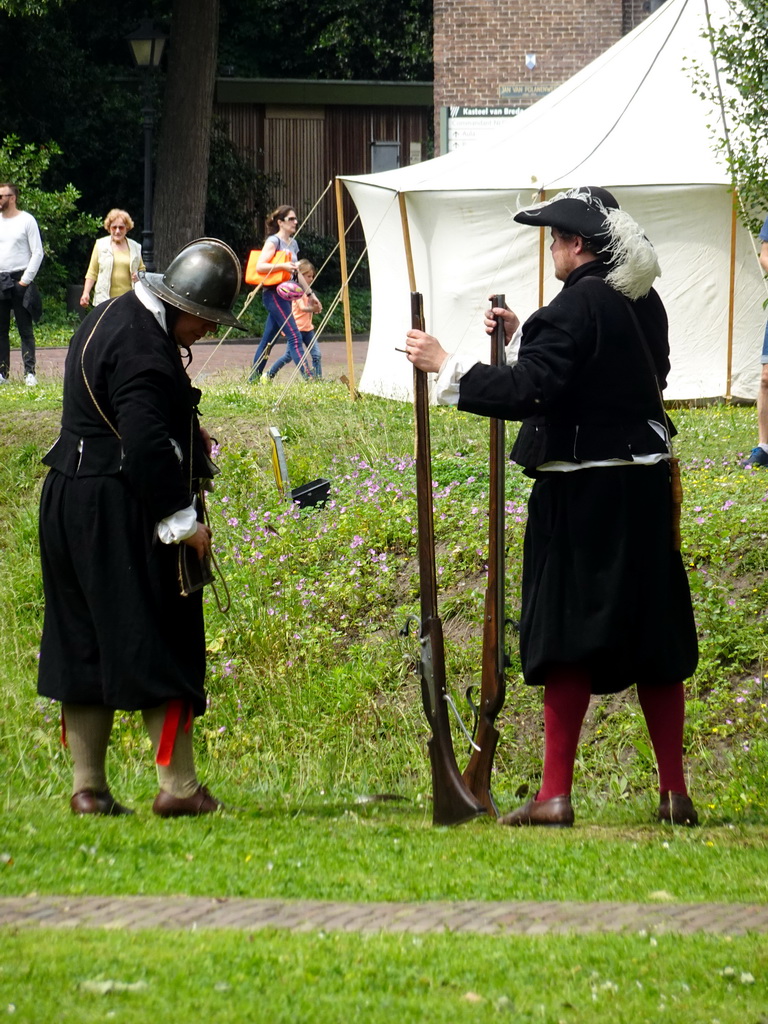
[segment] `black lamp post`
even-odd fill
[[[151,272],[155,271],[154,260],[154,233],[152,223],[152,138],[155,118],[154,103],[154,70],[159,66],[167,36],[155,28],[151,20],[145,18],[135,31],[126,37],[136,64],[141,71],[143,95],[144,159],[144,222],[142,236],[143,259],[147,270]]]

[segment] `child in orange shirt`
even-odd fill
[[[310,287],[303,296],[295,300],[292,305],[292,310],[295,322],[300,332],[305,349],[311,353],[313,368],[313,375],[317,380],[322,378],[321,358],[319,343],[315,338],[312,320],[313,314],[322,312],[322,306],[311,288],[316,272],[315,268],[307,259],[301,259],[298,264],[298,269],[304,280]]]
[[[310,286],[304,294],[292,302],[292,315],[304,345],[305,352],[301,359],[301,366],[306,365],[306,352],[311,353],[313,368],[312,377],[319,380],[322,375],[319,345],[315,338],[311,315],[322,312],[322,305],[310,288],[316,272],[314,267],[306,258],[298,261],[298,270],[306,285]],[[270,368],[267,377],[271,379],[286,365],[291,362],[293,356],[287,351],[278,358]]]

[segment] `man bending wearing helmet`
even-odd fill
[[[520,649],[525,682],[544,688],[545,751],[542,784],[535,797],[499,820],[506,825],[572,826],[574,817],[570,796],[578,739],[591,694],[615,693],[635,684],[657,759],[660,795],[657,817],[662,821],[695,826],[698,816],[687,792],[683,766],[684,681],[697,665],[697,642],[689,590],[680,554],[672,541],[669,437],[675,431],[664,410],[661,396],[670,367],[666,311],[651,284],[660,272],[654,250],[637,224],[604,188],[577,188],[517,213],[515,221],[551,228],[551,253],[562,291],[523,324],[517,361],[504,366],[463,365],[430,336],[412,329],[407,336],[408,359],[422,370],[437,373],[438,400],[480,415],[523,421],[510,457],[533,479],[524,547]],[[484,320],[489,333],[501,317],[509,343],[520,321],[510,310],[497,308]]]
[[[230,311],[239,293],[241,270],[237,257],[223,241],[200,238],[182,248],[164,274],[142,274],[135,289],[91,311],[71,340],[65,367],[61,435],[43,460],[50,469],[42,490],[39,523],[45,610],[37,692],[62,703],[62,731],[75,763],[71,810],[78,814],[123,815],[131,812],[112,797],[105,773],[105,759],[115,711],[141,711],[156,754],[160,787],[152,810],[163,817],[207,814],[221,806],[195,776],[191,722],[205,711],[205,643],[201,589],[183,596],[179,586],[180,544],[193,549],[185,554],[202,559],[210,550],[211,530],[199,520],[194,498],[201,480],[210,476],[210,438],[198,421],[199,391],[191,386],[180,352],[222,324],[244,329]]]

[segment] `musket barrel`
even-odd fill
[[[416,460],[420,590],[422,619],[437,616],[437,596],[433,504],[431,473],[431,449],[429,423],[429,395],[427,374],[414,365],[413,372],[414,400],[416,427]],[[421,294],[414,292],[411,296],[411,327],[424,331],[423,301]]]
[[[496,651],[497,670],[503,674],[506,662],[503,638],[505,615],[505,480],[507,456],[505,448],[505,423],[503,419],[492,418],[490,424],[490,492],[494,497],[488,514],[493,516],[489,526],[489,559],[494,563],[497,583],[494,596],[498,628]],[[502,366],[506,364],[506,342],[503,322],[499,318],[491,340],[491,365]],[[505,294],[491,296],[491,308],[505,308]]]
[[[462,776],[473,794],[491,814],[498,815],[490,786],[492,766],[499,735],[495,721],[503,706],[506,692],[505,675],[507,660],[504,643],[505,625],[505,476],[506,461],[504,421],[493,417],[490,421],[489,448],[489,542],[488,579],[486,587],[480,701],[476,741],[480,749],[473,752]],[[498,366],[506,364],[504,323],[498,318],[491,340],[491,364]],[[491,298],[491,308],[505,308],[505,295],[496,295]]]
[[[463,823],[485,812],[485,808],[472,794],[463,780],[456,762],[446,700],[445,664],[442,625],[438,614],[429,420],[429,398],[427,374],[414,366],[414,408],[416,423],[416,460],[421,624],[420,639],[420,666],[422,702],[433,735],[428,743],[431,766],[433,794],[433,824],[450,825]],[[413,329],[424,330],[423,302],[420,293],[411,292],[411,316]]]

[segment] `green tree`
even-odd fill
[[[328,77],[392,80],[432,80],[432,0],[381,0],[377,3],[351,3],[346,0],[324,0],[320,5],[322,19],[315,43],[308,47],[312,57],[326,65]]]
[[[432,0],[380,0],[375,5],[366,0],[295,0],[288,9],[281,0],[263,0],[257,5],[238,0],[221,0],[220,65],[236,76],[251,77],[430,81],[432,77]]]
[[[56,6],[60,6],[65,0],[0,0],[0,11],[5,11],[9,14],[15,16],[38,17],[48,13],[49,9]]]
[[[52,4],[44,17],[12,16],[0,10],[0,49],[3,65],[0,80],[0,105],[3,111],[3,132],[40,147],[53,138],[61,149],[61,156],[48,167],[42,186],[52,193],[72,182],[83,196],[79,207],[102,220],[111,207],[126,208],[138,224],[133,237],[140,238],[143,204],[143,156],[142,101],[138,72],[133,67],[125,36],[141,21],[143,5],[137,0],[126,0],[118,6],[103,0],[69,0]],[[73,272],[77,280],[83,275],[91,245],[72,246]],[[158,17],[159,4],[146,5],[149,12],[166,32],[168,23]]]
[[[709,26],[712,49],[719,71],[718,75],[697,65],[694,72],[696,82],[702,96],[723,110],[727,132],[714,140],[726,160],[735,186],[741,198],[741,218],[751,232],[757,233],[768,210],[768,167],[766,163],[766,142],[768,131],[768,4],[763,0],[733,0],[729,5],[729,16],[725,24]]]
[[[68,183],[54,192],[47,192],[40,186],[53,158],[61,156],[61,150],[54,141],[38,147],[30,143],[23,145],[16,136],[10,135],[0,141],[0,180],[11,182],[20,189],[19,205],[35,217],[41,230],[46,254],[38,279],[44,289],[67,284],[69,277],[64,261],[68,249],[73,240],[80,236],[92,237],[102,228],[99,220],[76,209],[80,194],[73,184]]]
[[[73,183],[82,195],[81,208],[101,219],[112,206],[127,209],[136,223],[134,237],[139,240],[143,226],[143,100],[138,71],[133,67],[125,37],[146,16],[169,35],[167,75],[162,67],[157,76],[157,150],[154,224],[158,267],[185,240],[203,231],[204,220],[250,227],[256,216],[256,238],[262,235],[261,187],[255,196],[223,215],[222,203],[232,200],[220,176],[208,183],[206,175],[216,172],[215,161],[207,156],[212,89],[218,67],[239,76],[429,80],[431,76],[431,32],[432,0],[381,0],[376,6],[362,0],[296,0],[290,7],[273,0],[120,0],[0,0],[0,107],[3,112],[3,132],[40,147],[55,139],[62,156],[48,167],[42,187],[52,193]],[[73,279],[81,278],[93,239],[69,247]],[[206,209],[214,194],[223,200],[212,213]],[[238,249],[239,238],[221,234]]]

